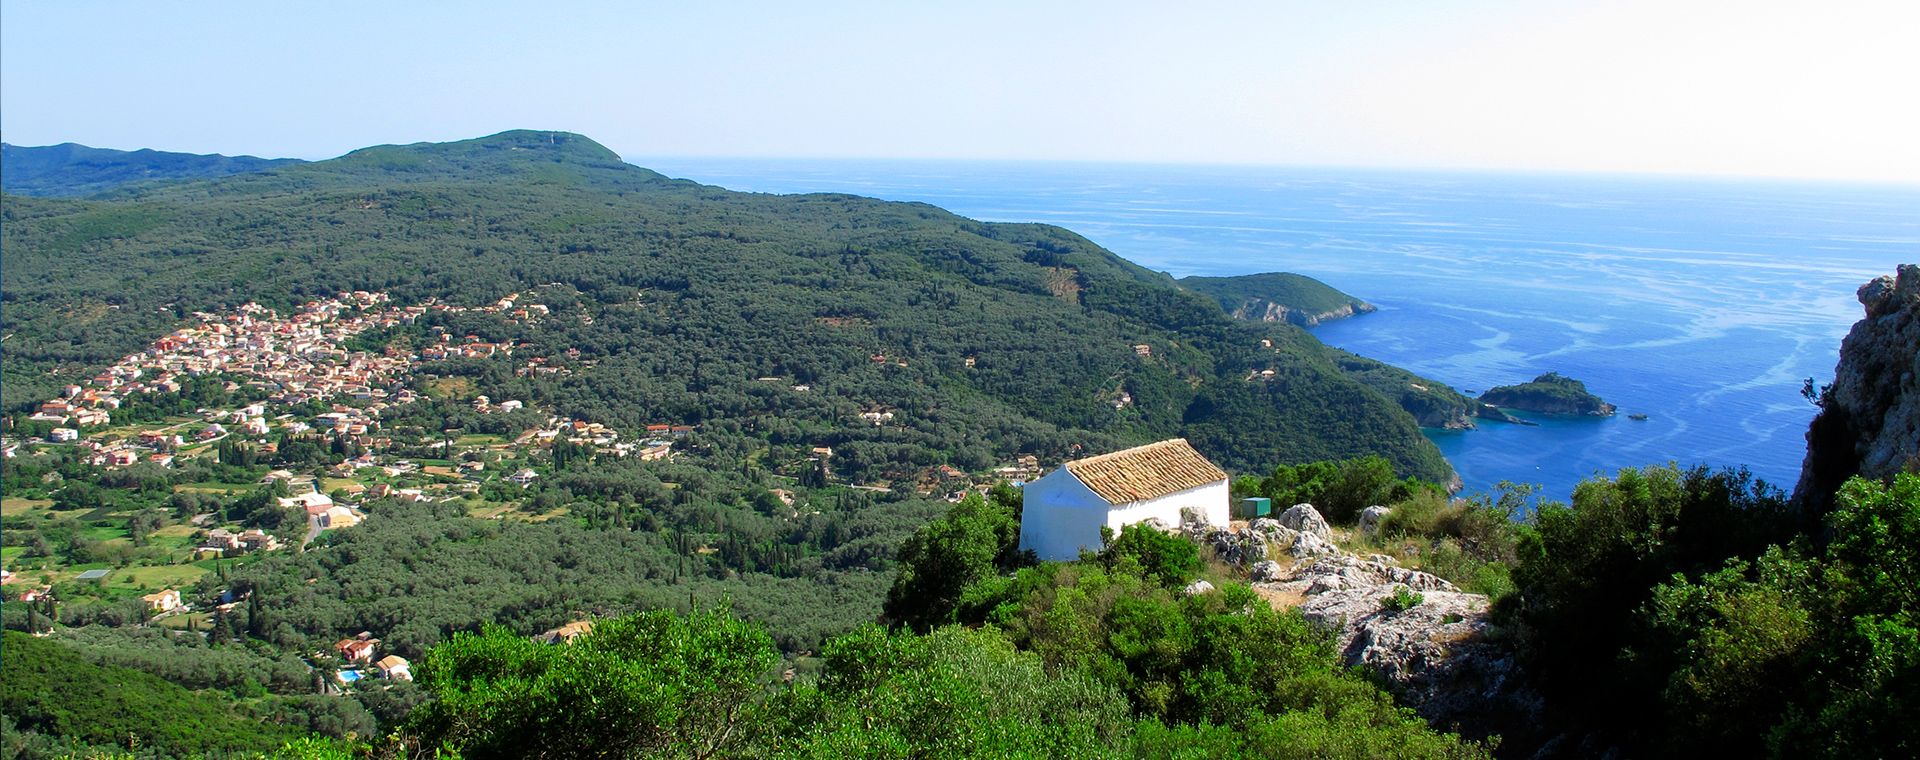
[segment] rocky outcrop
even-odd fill
[[[1259,298],[1251,298],[1244,301],[1230,312],[1233,317],[1246,320],[1270,322],[1285,322],[1304,327],[1314,327],[1325,321],[1348,318],[1359,314],[1370,313],[1378,309],[1371,304],[1362,302],[1349,303],[1329,310],[1310,312],[1283,304]]]
[[[1359,514],[1357,528],[1358,533],[1363,536],[1368,535],[1379,529],[1380,525],[1391,512],[1390,508],[1378,505],[1368,507]]]
[[[1188,532],[1204,545],[1210,547],[1221,560],[1242,567],[1251,567],[1270,558],[1270,554],[1299,559],[1305,559],[1339,553],[1339,549],[1327,538],[1311,533],[1288,528],[1273,518],[1261,518],[1254,521],[1244,531],[1205,525]]]
[[[1347,663],[1375,671],[1412,707],[1439,726],[1477,736],[1527,723],[1539,710],[1539,697],[1524,685],[1512,653],[1490,639],[1487,597],[1461,591],[1451,583],[1432,574],[1399,566],[1393,558],[1382,555],[1355,556],[1312,532],[1298,530],[1278,520],[1262,518],[1239,530],[1210,527],[1195,536],[1222,560],[1247,569],[1251,585],[1269,599],[1299,600],[1297,607],[1308,620],[1330,628]],[[1311,526],[1305,510],[1299,510],[1297,523]],[[1292,560],[1291,566],[1269,556]]]
[[[1312,278],[1292,273],[1261,273],[1228,277],[1188,277],[1178,280],[1181,286],[1214,300],[1225,312],[1238,319],[1269,322],[1285,322],[1304,327],[1312,327],[1324,321],[1345,318],[1374,311],[1376,307]]]
[[[1807,433],[1808,449],[1795,498],[1823,510],[1841,483],[1855,474],[1880,479],[1901,471],[1920,470],[1920,265],[1900,265],[1895,275],[1880,277],[1862,286],[1856,294],[1866,313],[1843,340],[1833,382],[1818,394],[1821,410]]]
[[[1312,534],[1321,539],[1330,539],[1331,529],[1324,517],[1310,504],[1303,503],[1292,506],[1277,516],[1277,522],[1283,527],[1302,532]]]
[[[1486,725],[1490,716],[1529,713],[1538,709],[1539,700],[1523,683],[1512,654],[1488,639],[1487,597],[1448,590],[1419,591],[1418,602],[1398,611],[1382,603],[1393,595],[1395,587],[1369,586],[1310,595],[1299,608],[1308,620],[1328,626],[1337,633],[1339,650],[1349,663],[1370,669],[1383,677],[1407,703],[1436,724],[1449,727]]]

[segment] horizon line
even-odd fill
[[[1478,174],[1548,178],[1617,179],[1648,181],[1831,185],[1920,191],[1920,178],[1902,179],[1748,173],[1716,173],[1533,167],[1455,165],[1404,165],[1267,161],[1176,160],[1116,158],[1063,158],[816,155],[768,155],[688,153],[627,153],[609,148],[624,164],[651,169],[635,160],[822,162],[997,164],[1107,166],[1265,170],[1290,170],[1469,175]],[[559,130],[513,128],[468,138],[371,144],[324,157],[268,156],[252,153],[199,152],[148,147],[110,148],[68,140],[40,145],[21,145],[0,140],[0,144],[21,148],[48,148],[66,145],[126,152],[150,151],[191,155],[270,160],[293,160],[312,163],[336,159],[365,148],[392,145],[430,144],[474,140],[515,131],[547,131],[571,133],[607,147],[604,143],[582,133]]]

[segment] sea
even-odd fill
[[[1621,411],[1608,418],[1536,418],[1537,427],[1487,422],[1467,431],[1426,430],[1459,473],[1468,492],[1490,492],[1502,481],[1537,485],[1547,498],[1566,500],[1579,481],[1653,463],[1744,468],[1790,492],[1805,456],[1804,432],[1816,409],[1802,394],[1804,382],[1831,380],[1841,339],[1864,314],[1854,295],[1862,283],[1920,259],[1920,186],[1618,176],[1084,163],[634,158],[628,160],[666,174],[737,190],[774,193],[834,192],[929,203],[978,220],[1059,224],[1138,264],[1176,276],[1295,271],[1378,305],[1379,311],[1313,329],[1328,344],[1405,368],[1471,393],[1556,371],[1578,379]]]

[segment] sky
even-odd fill
[[[462,139],[520,127],[581,132],[625,156],[995,159],[1522,170],[1784,177],[1920,183],[1920,2],[1377,0],[1230,2],[630,2],[187,3],[0,1],[0,138],[19,146],[57,143],[318,159],[374,144]]]

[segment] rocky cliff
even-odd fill
[[[1309,277],[1290,273],[1263,273],[1228,277],[1189,276],[1178,281],[1182,287],[1213,299],[1229,314],[1238,319],[1267,322],[1284,322],[1303,327],[1312,327],[1323,322],[1375,311],[1375,306]]]
[[[1857,292],[1866,314],[1843,340],[1833,382],[1817,396],[1821,410],[1807,433],[1808,449],[1795,498],[1823,510],[1841,483],[1856,474],[1879,479],[1900,471],[1920,471],[1920,265],[1900,265],[1895,275],[1883,276],[1863,285]]]
[[[1230,312],[1234,318],[1268,322],[1287,322],[1305,327],[1315,326],[1324,321],[1347,318],[1359,314],[1375,311],[1376,307],[1364,302],[1345,304],[1335,308],[1313,312],[1258,298],[1252,298],[1242,302]]]
[[[1417,712],[1442,727],[1476,737],[1515,731],[1537,719],[1540,697],[1524,684],[1511,651],[1493,639],[1488,597],[1464,592],[1432,574],[1399,566],[1393,558],[1378,554],[1358,556],[1338,548],[1327,524],[1311,505],[1296,505],[1275,519],[1259,518],[1241,529],[1191,525],[1186,528],[1220,560],[1244,569],[1253,588],[1277,607],[1297,607],[1307,619],[1331,630],[1347,663],[1374,671]],[[1388,511],[1374,506],[1362,520],[1363,532]]]

